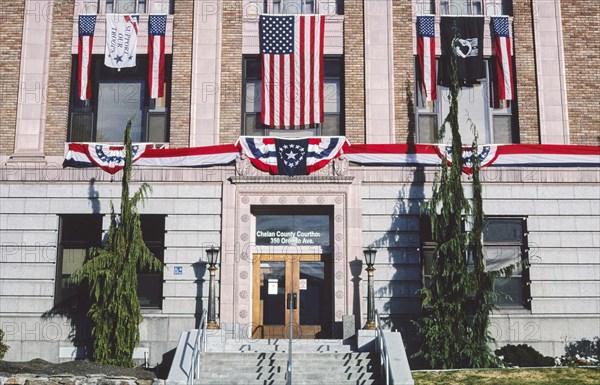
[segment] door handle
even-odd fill
[[[287,293],[287,309],[297,309],[297,293]]]

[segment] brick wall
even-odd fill
[[[220,143],[231,143],[235,142],[241,133],[242,84],[242,12],[241,1],[237,0],[222,0],[222,40],[221,63],[220,98],[221,107],[220,112]]]
[[[69,102],[72,58],[70,50],[72,42],[74,3],[64,2],[55,2],[53,9],[52,32],[50,52],[48,85],[44,150],[45,155],[63,155],[67,134],[69,111]]]
[[[364,56],[364,9],[362,1],[346,1],[344,5],[344,47],[345,89],[345,134],[351,143],[365,143],[365,85],[364,81],[365,77],[364,70],[365,63]]]
[[[393,3],[394,52],[394,79],[395,121],[395,143],[415,143],[414,106],[415,100],[414,89],[415,80],[414,63],[414,57],[412,53],[413,39],[412,21],[412,2],[401,0],[394,0]]]
[[[173,30],[173,49],[172,82],[171,86],[170,143],[170,147],[189,147],[190,126],[191,88],[192,54],[192,44],[194,8],[193,0],[178,0],[175,5],[174,23]]]
[[[24,6],[25,0],[11,2],[10,7],[5,6],[1,7],[0,12],[0,36],[2,36],[2,42],[0,48],[0,155],[12,155],[14,148],[14,141],[16,121],[17,102],[19,85],[20,60],[22,37]]]
[[[514,39],[514,52],[516,63],[516,82],[519,136],[521,143],[532,144],[540,143],[537,88],[534,41],[533,32],[533,19],[535,12],[532,7],[532,0],[514,0],[513,4],[514,26],[513,25]]]
[[[567,91],[570,137],[571,144],[584,145],[600,145],[600,90],[598,86],[600,82],[600,4],[584,0],[572,0],[567,2],[562,1],[561,6]]]

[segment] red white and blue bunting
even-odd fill
[[[232,164],[239,156],[241,151],[257,169],[274,174],[297,175],[306,175],[321,169],[328,163],[342,154],[352,163],[365,166],[412,166],[435,167],[440,165],[442,159],[449,161],[451,148],[443,145],[407,144],[366,144],[350,145],[344,137],[315,137],[300,139],[265,137],[241,137],[236,144],[227,144],[211,146],[173,149],[156,149],[144,144],[134,144],[133,160],[135,165],[141,167],[208,167]],[[600,167],[600,146],[550,145],[527,145],[512,144],[508,145],[480,145],[477,151],[482,167]],[[99,167],[112,174],[122,169],[124,164],[124,154],[123,145],[88,144],[70,143],[63,167]],[[464,147],[463,152],[463,170],[466,174],[471,172],[470,158],[472,153],[471,147]]]

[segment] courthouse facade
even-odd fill
[[[462,91],[459,105],[465,143],[471,143],[469,117],[478,128],[480,144],[599,146],[600,7],[592,1],[528,0],[259,0],[98,0],[54,1],[19,0],[1,13],[0,184],[0,324],[10,349],[4,359],[64,361],[82,354],[86,340],[85,321],[78,311],[81,291],[67,285],[68,276],[83,263],[86,248],[100,244],[110,222],[110,201],[118,207],[121,173],[111,175],[99,168],[62,168],[69,142],[119,143],[128,117],[134,115],[134,141],[160,148],[201,147],[235,143],[240,136],[344,136],[350,144],[432,144],[448,109],[447,88],[437,85],[438,100],[424,103],[419,86],[416,20],[421,13],[435,15],[435,29],[446,15],[465,15],[484,19],[484,78]],[[413,322],[422,314],[418,290],[428,283],[432,248],[421,206],[431,195],[436,168],[402,164],[358,165],[342,155],[320,170],[307,176],[270,175],[254,168],[245,156],[230,164],[204,168],[134,167],[133,183],[149,182],[153,191],[140,211],[145,240],[165,265],[161,273],[140,273],[139,293],[144,315],[137,357],[155,365],[176,346],[181,331],[196,328],[208,298],[207,248],[220,248],[217,276],[217,319],[225,338],[277,338],[286,322],[283,295],[292,288],[300,294],[299,333],[304,338],[342,338],[349,328],[361,328],[366,320],[366,277],[363,252],[366,247],[376,248],[375,306],[388,328],[401,331],[411,352],[419,345]],[[491,332],[499,345],[525,343],[548,355],[563,355],[565,343],[600,336],[600,166],[547,165],[536,165],[491,166],[482,170],[484,207],[489,223],[485,238],[488,267],[500,267],[528,257],[531,265],[495,283],[504,294],[492,316]],[[324,122],[301,130],[276,130],[261,126],[261,74],[258,24],[259,14],[326,14],[324,46]],[[112,13],[139,14],[137,66],[118,71],[104,66],[105,20]],[[493,51],[490,18],[508,15],[513,47],[515,98],[509,104],[494,101]],[[148,95],[148,15],[166,13],[164,96],[152,100]],[[90,77],[91,97],[84,102],[77,97],[78,47],[78,15],[96,14]]]

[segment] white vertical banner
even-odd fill
[[[105,66],[112,68],[127,68],[136,66],[136,56],[138,25],[138,15],[110,14],[106,14],[106,27]]]

